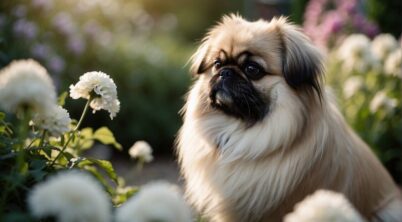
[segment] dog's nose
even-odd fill
[[[230,68],[226,68],[222,69],[219,73],[219,75],[222,77],[220,78],[226,79],[224,78],[232,77],[234,74],[234,70]]]

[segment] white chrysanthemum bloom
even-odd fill
[[[192,218],[190,209],[182,197],[177,186],[175,186],[166,182],[155,182],[150,184],[143,186],[137,194],[116,210],[116,222],[147,222],[152,221],[175,222],[191,222]]]
[[[40,129],[46,130],[53,136],[58,137],[63,134],[69,131],[70,129],[70,125],[71,121],[70,116],[67,110],[60,106],[56,105],[50,109],[45,112],[35,114],[33,117],[31,124],[39,128]]]
[[[354,70],[361,72],[365,72],[373,68],[377,68],[379,64],[377,59],[373,54],[370,48],[371,44],[370,40],[363,34],[352,34],[343,41],[336,54],[338,59],[343,63],[342,67],[345,71],[350,72]]]
[[[389,55],[386,60],[384,65],[384,69],[385,73],[394,76],[398,76],[396,77],[402,78],[402,49],[400,48],[397,50],[396,50]]]
[[[112,217],[111,214],[111,205],[108,196],[99,183],[92,177],[79,171],[71,171],[69,172],[64,172],[50,178],[50,179],[35,186],[31,192],[28,199],[29,208],[31,212],[35,217],[40,218],[50,216],[54,216],[58,222],[69,222],[73,221],[78,222],[110,222]]]
[[[399,48],[397,40],[390,34],[381,34],[377,36],[376,36],[372,42],[371,47],[372,45],[372,50],[374,54],[380,61],[384,62],[390,53]]]
[[[377,112],[380,108],[384,108],[387,113],[392,112],[395,107],[397,106],[398,102],[396,99],[392,99],[388,97],[384,91],[378,91],[370,103],[370,111],[373,113]]]
[[[346,80],[345,85],[344,83],[343,93],[346,99],[351,97],[359,90],[364,86],[364,81],[362,77],[360,76],[352,76]]]
[[[88,72],[81,76],[79,82],[75,85],[70,85],[70,96],[74,99],[82,98],[89,99],[91,94],[97,96],[91,101],[90,106],[94,112],[101,109],[107,110],[110,114],[110,118],[113,119],[120,110],[120,103],[117,97],[117,91],[116,86],[113,80],[106,73],[100,72],[92,71],[94,72]]]
[[[362,222],[364,221],[360,215],[343,195],[332,191],[322,190],[318,190],[312,195],[307,197],[301,202],[296,205],[295,210],[291,213],[285,216],[284,222]]]
[[[141,159],[146,162],[151,162],[153,159],[152,153],[152,149],[150,145],[145,141],[143,141],[141,140],[134,143],[132,147],[129,150],[129,155],[133,158],[137,158]]]
[[[35,61],[30,59],[26,60],[20,60],[14,61],[0,71],[0,106],[8,112],[14,112],[21,108],[25,108],[27,107],[31,109],[35,112],[43,112],[56,104],[56,94],[54,85],[45,68]]]

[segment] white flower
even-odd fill
[[[110,114],[110,118],[113,119],[119,111],[120,109],[120,103],[117,97],[117,91],[116,86],[113,80],[106,74],[102,72],[97,72],[88,72],[81,76],[79,82],[75,85],[70,85],[70,96],[74,99],[82,98],[89,99],[91,95],[95,94],[97,96],[91,101],[90,105],[94,112],[101,109],[107,110]]]
[[[323,190],[318,190],[312,195],[307,197],[301,202],[297,204],[294,211],[285,217],[284,222],[362,222],[364,221],[360,215],[343,195],[335,192]]]
[[[343,41],[340,47],[337,52],[337,56],[339,60],[343,62],[342,67],[345,71],[350,72],[354,70],[361,72],[365,72],[372,68],[377,68],[379,64],[376,58],[373,54],[370,48],[371,44],[369,39],[365,35],[359,34],[352,34]]]
[[[102,188],[94,178],[81,172],[73,171],[69,172],[64,172],[52,177],[48,180],[35,186],[29,195],[28,202],[31,213],[38,218],[49,216],[55,216],[58,222],[69,222],[73,221],[78,222],[111,222],[111,205],[108,197]]]
[[[145,161],[146,162],[151,162],[153,159],[152,153],[152,149],[150,145],[145,141],[138,141],[133,144],[133,145],[129,150],[129,155],[133,158],[139,158]]]
[[[377,36],[376,36],[371,45],[372,45],[372,50],[375,56],[382,61],[386,61],[385,60],[390,53],[399,48],[397,40],[390,34],[381,34]]]
[[[393,111],[393,109],[397,106],[397,102],[398,103],[396,99],[392,99],[388,97],[384,91],[380,91],[379,93],[378,91],[370,103],[370,111],[373,113],[377,112],[379,108],[383,107],[388,113]]]
[[[358,76],[353,76],[349,78],[348,78],[345,83],[344,86],[343,91],[345,98],[349,98],[351,97],[359,90],[364,86],[364,82],[362,77]]]
[[[192,220],[191,212],[188,206],[182,197],[177,187],[166,182],[154,182],[154,183],[143,186],[137,194],[116,210],[116,222],[147,222],[152,221],[175,222],[191,222]]]
[[[397,50],[396,50],[389,55],[385,61],[384,68],[385,73],[394,76],[398,76],[396,77],[402,78],[402,49],[400,48]]]
[[[56,104],[56,94],[54,86],[45,68],[35,61],[33,60],[16,60],[0,71],[0,106],[7,111],[14,112],[21,108],[29,107],[35,112],[43,112]]]
[[[70,130],[69,125],[70,127],[71,120],[68,111],[61,107],[62,106],[55,105],[50,109],[43,113],[39,113],[34,115],[32,121],[32,125],[36,126],[41,129],[47,130],[50,134],[57,137],[61,135]]]

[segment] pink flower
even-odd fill
[[[362,33],[372,37],[379,32],[376,25],[368,20],[363,14],[358,11],[359,6],[357,0],[310,0],[307,6],[304,17],[305,18],[303,26],[305,31],[317,45],[326,48],[334,46],[335,43],[337,43],[339,38],[343,38],[343,36],[353,33]]]

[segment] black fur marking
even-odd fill
[[[263,100],[259,94],[250,82],[242,77],[237,73],[231,77],[223,79],[218,75],[214,75],[210,81],[210,93],[211,105],[215,108],[220,110],[227,114],[241,119],[245,121],[250,125],[255,123],[264,118],[268,111],[268,105]],[[228,103],[220,101],[217,97],[217,93],[223,93],[231,98],[232,102]]]
[[[197,70],[197,74],[201,74],[205,72],[213,66],[213,62],[212,64],[206,64],[205,60],[202,60]]]
[[[282,62],[283,74],[288,85],[297,90],[300,89],[305,89],[308,91],[315,90],[321,98],[321,89],[320,85],[322,69],[322,65],[320,59],[316,55],[301,47],[300,48],[300,43],[295,42],[291,37],[287,37],[279,31],[280,35],[281,42]],[[289,50],[294,50],[290,53]]]

